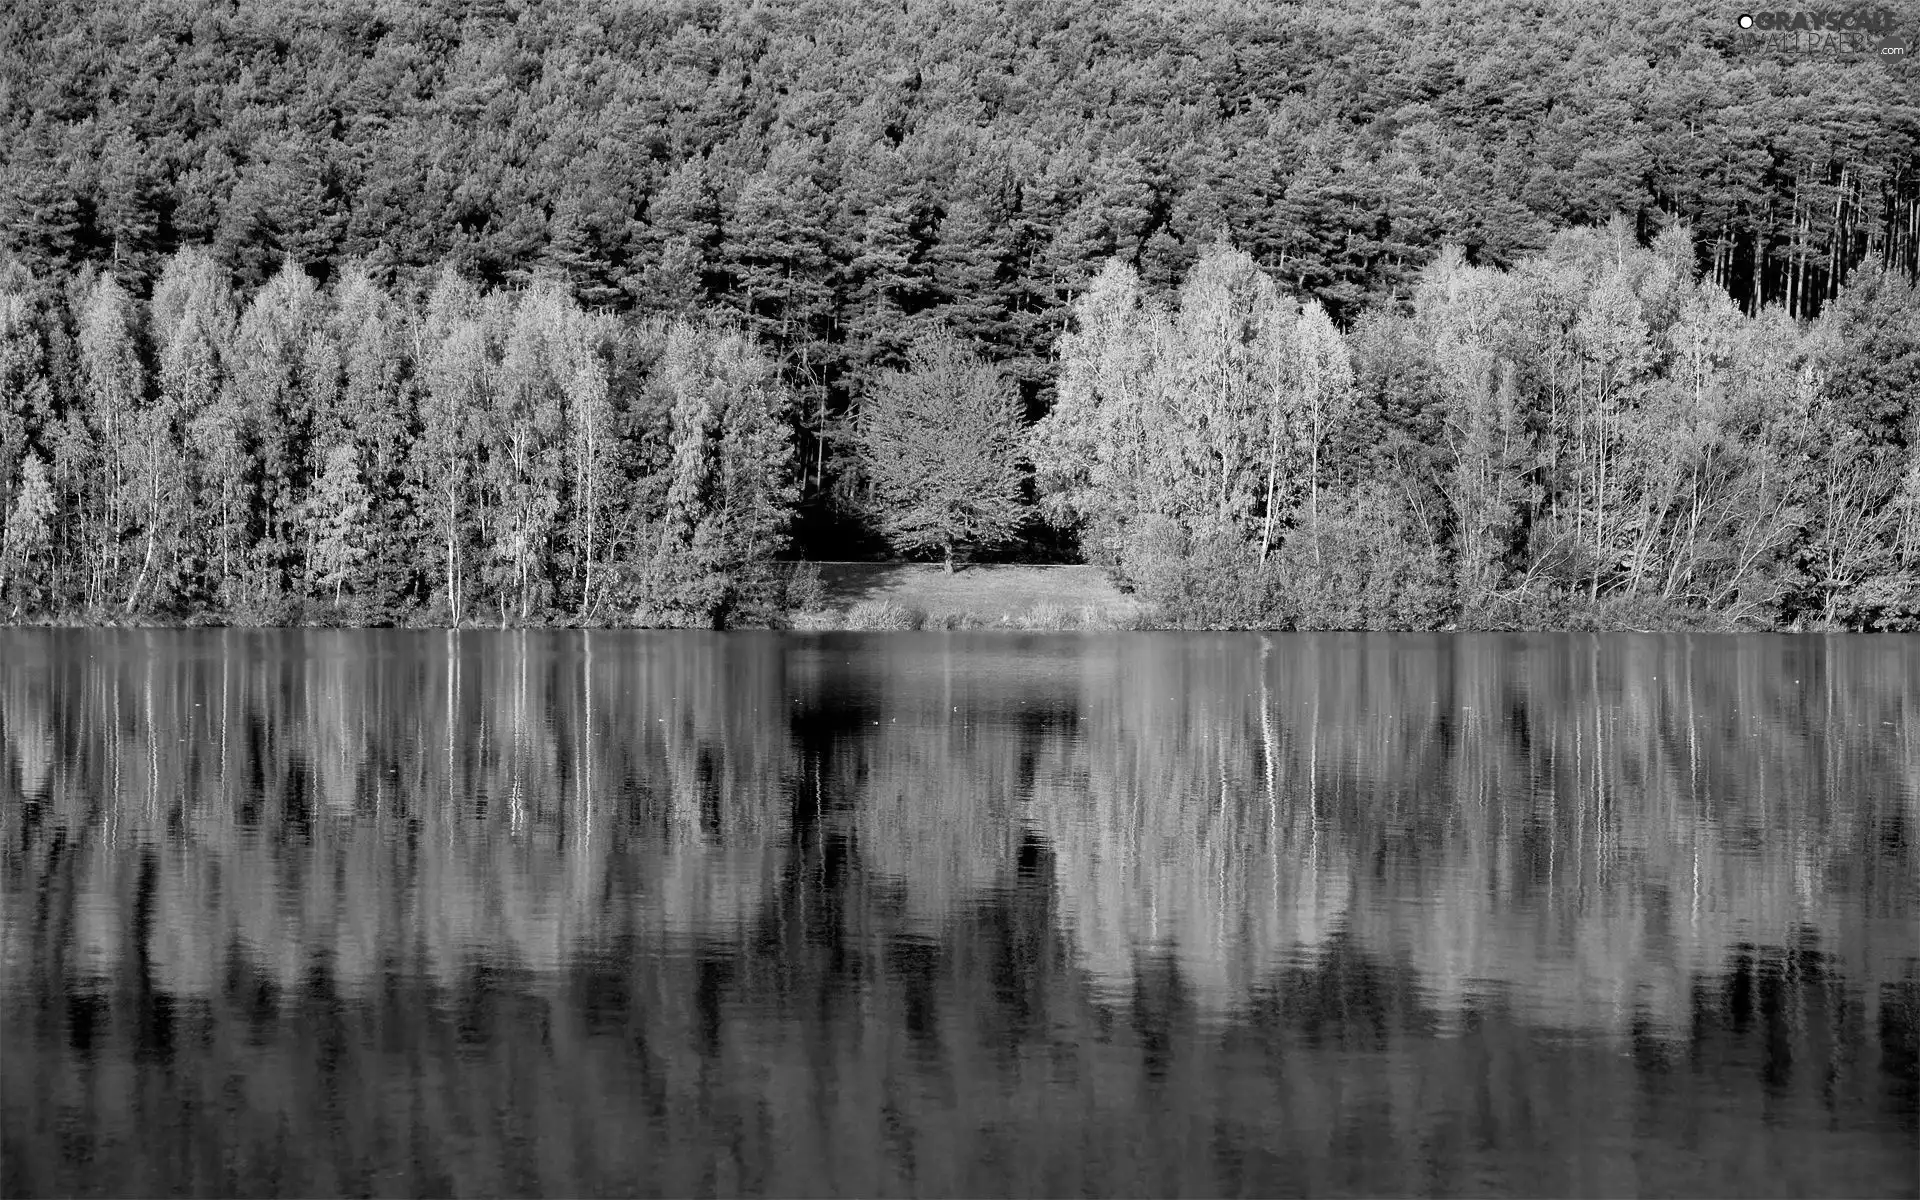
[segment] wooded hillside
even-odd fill
[[[1911,68],[1736,43],[1733,14],[1702,3],[1126,3],[800,4],[24,3],[0,15],[0,234],[6,254],[0,469],[10,610],[238,611],[239,599],[387,597],[363,611],[590,619],[596,587],[626,580],[617,604],[707,615],[747,602],[728,571],[780,552],[839,559],[886,548],[857,417],[921,340],[944,329],[1017,384],[1029,424],[1055,411],[1076,309],[1104,272],[1124,271],[1148,303],[1168,307],[1210,247],[1233,246],[1290,302],[1308,302],[1353,383],[1316,433],[1305,493],[1386,485],[1388,446],[1407,513],[1430,514],[1458,465],[1435,376],[1453,333],[1412,333],[1433,280],[1537,275],[1581,255],[1567,231],[1656,257],[1721,322],[1803,374],[1801,411],[1829,412],[1873,448],[1868,492],[1827,489],[1848,512],[1897,493],[1912,451],[1912,280],[1920,266],[1920,109]],[[1512,369],[1522,492],[1511,525],[1475,549],[1531,580],[1534,530],[1559,511],[1604,561],[1561,572],[1568,592],[1651,586],[1650,546],[1678,537],[1623,514],[1609,440],[1557,409],[1565,327],[1583,306],[1659,341],[1677,319],[1627,276],[1603,296],[1540,293],[1539,338],[1483,345],[1491,380]],[[1665,428],[1639,383],[1674,372],[1671,345],[1612,381],[1587,376],[1602,409]],[[1277,474],[1251,509],[1261,559],[1280,552],[1295,519]],[[1752,608],[1755,620],[1849,619],[1833,585]],[[1869,561],[1899,607],[1905,561],[1889,533],[1872,553],[1827,549],[1827,561]],[[1421,527],[1457,587],[1464,509]],[[1027,522],[1026,554],[1077,554],[1084,527]],[[719,503],[705,470],[765,519],[698,524]],[[775,473],[752,485],[708,454],[725,442]],[[1816,504],[1796,491],[1780,510],[1804,533]],[[1725,349],[1704,353],[1729,380],[1750,368]],[[1590,466],[1546,465],[1573,437]],[[1812,460],[1770,460],[1769,488]],[[1896,37],[1920,43],[1920,16],[1899,14]]]

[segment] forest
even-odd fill
[[[812,601],[804,560],[1003,557],[1105,564],[1175,627],[1920,627],[1920,113],[1909,69],[1739,39],[1733,18],[1706,3],[1140,3],[672,4],[29,2],[0,19],[0,619],[259,623],[777,625]]]

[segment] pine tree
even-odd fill
[[[161,191],[144,149],[128,127],[120,126],[109,135],[101,151],[96,208],[99,235],[108,242],[112,274],[124,285],[139,291],[153,277],[160,234]]]
[[[851,298],[844,318],[849,339],[857,345],[854,353],[857,370],[874,364],[895,365],[908,337],[908,315],[924,307],[927,297],[926,269],[919,263],[920,241],[916,231],[919,216],[912,191],[897,181],[867,200],[868,208],[859,218],[858,246],[852,250],[848,273],[851,284]]]
[[[815,159],[806,148],[788,145],[778,148],[764,169],[746,180],[735,200],[720,253],[735,281],[735,301],[759,338],[788,350],[796,362],[817,358],[812,344],[823,336],[832,298],[831,263],[827,241],[828,201],[814,177]]]
[[[712,269],[720,238],[720,207],[703,160],[696,158],[679,164],[648,202],[646,220],[638,238],[644,256],[638,278],[634,283],[636,302],[645,310],[672,316],[688,315],[706,298],[706,274]]]
[[[549,222],[548,244],[544,259],[548,267],[556,271],[566,280],[572,296],[585,305],[599,307],[613,305],[625,299],[627,294],[613,282],[618,272],[604,245],[599,232],[590,221],[586,207],[579,197],[569,194],[561,197]]]
[[[73,163],[66,152],[58,123],[47,113],[34,113],[23,131],[9,139],[9,152],[0,168],[0,238],[36,272],[66,267],[76,257],[83,228],[81,199]]]
[[[940,298],[940,318],[957,335],[997,347],[1007,332],[1006,273],[1010,271],[1012,250],[1003,214],[985,197],[962,195],[948,202],[939,223],[937,240],[929,255],[934,288]]]
[[[1114,252],[1125,261],[1138,266],[1149,235],[1153,231],[1157,204],[1155,172],[1132,147],[1104,159],[1097,170],[1093,193],[1098,210],[1114,243]]]

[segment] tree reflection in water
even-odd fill
[[[1143,1193],[1912,1194],[1915,1178],[1916,891],[1920,889],[1920,652],[1911,638],[971,636],[87,632],[0,634],[2,1189],[9,1193]]]

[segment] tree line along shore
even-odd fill
[[[896,553],[952,563],[1058,539],[1134,594],[1126,615],[1041,617],[1039,624],[1327,629],[1536,628],[1916,628],[1920,605],[1920,296],[1897,272],[1865,270],[1813,321],[1770,307],[1751,317],[1696,269],[1689,232],[1675,225],[1644,246],[1622,222],[1565,232],[1509,270],[1472,265],[1450,248],[1420,273],[1407,312],[1373,311],[1342,331],[1318,301],[1293,294],[1245,252],[1216,241],[1170,295],[1153,291],[1128,261],[1110,260],[1073,304],[1047,413],[1029,421],[1014,379],[974,341],[922,322],[898,367],[879,371],[837,435],[848,444],[843,501]],[[0,383],[6,397],[0,585],[15,621],[830,627],[838,622],[814,568],[794,560],[792,532],[809,471],[793,423],[799,400],[774,352],[727,315],[631,318],[583,306],[559,278],[490,291],[449,266],[412,291],[349,262],[324,286],[290,263],[248,297],[209,250],[189,246],[170,257],[145,301],[102,270],[48,283],[14,266],[0,288]],[[875,616],[870,605],[853,625],[912,627],[912,612]]]

